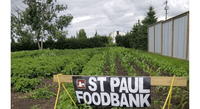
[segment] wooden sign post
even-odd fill
[[[153,76],[152,78],[151,76],[151,86],[171,86],[172,78],[174,77],[157,77]],[[187,86],[187,78],[185,77],[175,77],[174,83],[173,86]],[[73,76],[83,76],[81,75],[59,75],[60,82],[67,83],[71,83],[73,82],[72,77]],[[58,82],[57,75],[54,75],[53,78],[53,82]]]

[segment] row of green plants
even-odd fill
[[[132,49],[128,49],[120,47],[107,47],[105,48],[82,49],[72,50],[62,50],[66,52],[57,51],[58,55],[52,51],[52,55],[47,55],[51,50],[47,53],[43,53],[33,58],[32,56],[26,56],[14,58],[11,59],[11,83],[15,88],[17,90],[21,92],[32,92],[35,86],[42,82],[37,77],[51,77],[59,72],[63,74],[72,75],[91,75],[104,76],[104,71],[105,65],[108,65],[110,70],[107,75],[115,75],[117,71],[115,67],[115,60],[117,57],[120,59],[122,67],[127,71],[130,76],[136,76],[136,72],[133,68],[130,63],[133,62],[145,72],[152,76],[166,76],[159,74],[161,70],[167,73],[171,71],[173,75],[178,72],[180,75],[177,76],[183,76],[190,73],[185,69],[177,67],[172,64],[171,63],[156,59],[138,52],[137,50]],[[188,103],[187,98],[189,91],[178,87],[174,87],[172,94],[173,94],[172,98],[179,100],[179,105],[173,106],[178,108],[183,107]],[[57,107],[58,109],[70,107],[75,108],[86,108],[87,106],[86,104],[82,105],[74,106],[65,91],[60,93],[59,103]],[[74,91],[73,84],[69,83],[65,85],[73,99],[76,100],[75,92]],[[168,87],[158,86],[156,92],[162,91],[164,92],[163,97],[167,93]],[[32,95],[32,97],[37,96],[37,92],[43,93],[40,91],[45,89],[40,90],[36,90],[35,95]],[[152,101],[156,104],[159,104],[158,106],[162,104],[161,102],[159,103],[156,100]],[[182,69],[183,70],[188,73],[184,74],[180,73]],[[88,108],[92,108],[89,105]],[[41,94],[45,96],[45,94]],[[26,82],[26,84],[23,83]]]
[[[75,55],[70,55],[66,56],[62,55],[61,56],[53,57],[46,57],[28,58],[23,58],[15,59],[11,60],[11,77],[15,76],[29,78],[46,77],[52,77],[54,73],[55,74],[56,74],[62,70],[69,61],[71,61],[71,58]]]
[[[103,71],[105,63],[106,63],[105,59],[106,59],[107,52],[103,51],[102,52],[102,53],[97,54],[93,56],[90,60],[84,67],[81,73],[79,74],[82,75],[103,75]]]
[[[154,64],[149,64],[148,61],[140,57],[145,55],[141,54],[136,53],[138,52],[131,53],[133,52],[126,49],[123,50],[118,50],[123,52],[120,53],[120,51],[118,54],[121,59],[122,65],[122,67],[126,67],[127,73],[128,72],[128,68],[130,68],[132,67],[128,67],[127,66],[128,66],[129,66],[132,61],[145,72],[149,74],[151,76],[165,76],[165,73],[164,75],[160,73],[161,68],[158,65]],[[188,90],[185,90],[179,87],[175,87],[174,86],[172,94],[173,92],[172,98],[178,101],[180,103],[177,105],[173,105],[174,108],[184,108],[184,106],[189,102],[187,101],[189,92]],[[157,93],[161,90],[163,91],[163,95],[160,98],[164,96],[165,97],[168,93],[169,87],[163,86],[157,86],[156,89],[157,89],[156,92]],[[156,107],[163,107],[161,106],[165,103],[160,99],[158,100],[153,100],[154,105],[159,105]],[[172,63],[166,63],[169,65]],[[177,66],[176,68],[178,68]],[[166,73],[168,73],[167,71]]]
[[[105,60],[105,55],[104,48],[95,48],[97,49],[78,50],[70,55],[47,56],[45,56],[44,52],[42,57],[42,54],[37,57],[33,58],[30,56],[26,56],[12,59],[11,78],[11,85],[15,86],[14,87],[13,89],[15,89],[20,92],[30,92],[29,98],[37,99],[44,98],[49,98],[55,96],[55,93],[51,92],[48,88],[42,88],[36,89],[35,87],[39,84],[41,84],[41,80],[37,78],[40,77],[44,77],[42,78],[52,77],[52,75],[56,74],[61,71],[64,74],[76,74],[78,75],[83,70],[88,73],[87,69],[91,70],[91,63],[95,69],[96,70],[98,70],[103,68],[103,66],[101,67],[98,65],[103,63],[103,62],[99,60]],[[66,98],[68,103],[69,99],[70,100],[68,96],[64,90],[60,95],[58,107],[57,108],[63,107],[63,102],[67,103],[66,102]],[[65,84],[67,88],[68,92],[74,92],[73,84]],[[89,107],[85,105],[78,105],[78,107],[72,107],[75,108],[84,108]],[[70,105],[64,105],[64,108],[71,108],[72,104]],[[51,76],[46,76],[45,73],[50,73],[50,75]],[[71,93],[72,97],[75,98],[75,94]],[[35,69],[39,68],[38,69],[41,67],[44,69],[40,69],[41,71]],[[88,62],[91,58],[93,61]],[[76,68],[77,68],[79,72],[76,72]],[[55,71],[57,73],[51,73],[51,72]],[[75,67],[71,66],[75,64]],[[96,72],[97,71],[90,71],[92,72]],[[98,63],[94,65],[93,63]],[[92,56],[95,55],[94,57]]]
[[[25,51],[15,52],[11,52],[11,59],[23,58],[27,57],[36,58],[34,57],[39,57],[43,56],[44,58],[44,56],[47,57],[56,56],[65,55],[72,54],[76,52],[76,50],[70,49],[61,50],[57,49],[49,50],[51,49],[45,49],[43,50],[39,50]]]
[[[99,51],[102,51],[99,49],[89,49],[85,50],[76,50],[72,51],[73,53],[67,55],[49,56],[43,56],[41,55],[38,57],[33,58],[28,56],[29,57],[15,58],[11,59],[11,87],[12,85],[14,90],[15,89],[20,92],[29,92],[34,89],[37,84],[41,83],[38,78],[52,78],[53,76],[54,75],[61,72],[62,70],[65,74],[66,69],[70,67],[71,64],[69,63],[76,63],[76,68],[83,70],[80,68],[83,68],[84,64],[86,64],[90,57],[91,56]],[[72,69],[72,71],[75,71],[75,69]],[[79,74],[81,72],[80,70]]]
[[[99,51],[88,49],[88,50],[83,53],[83,52],[78,53],[73,59],[70,59],[72,60],[68,63],[67,64],[61,72],[63,73],[61,74],[72,75],[77,75],[82,72],[82,70],[85,65],[91,58],[94,54],[98,54]],[[94,52],[95,51],[97,52]]]
[[[189,82],[189,69],[186,69],[181,67],[177,67],[177,66],[173,64],[168,62],[169,61],[159,60],[155,58],[153,58],[147,55],[145,55],[141,53],[137,52],[137,50],[132,50],[131,52],[137,57],[143,60],[147,63],[155,68],[158,67],[165,72],[168,72],[171,76],[174,75],[178,76],[179,77],[187,77],[188,84]]]
[[[101,53],[98,53],[92,56],[92,57],[84,66],[81,73],[78,74],[80,75],[94,75],[103,76],[103,69],[106,62],[106,57],[108,54],[107,52],[101,51],[99,52]],[[59,96],[59,102],[56,108],[57,109],[83,109],[81,108],[85,109],[87,108],[88,109],[92,109],[92,107],[85,104],[81,105],[83,104],[78,104],[75,93],[73,84],[71,83],[65,83],[65,86],[73,99],[75,102],[77,106],[75,106],[67,94],[66,91],[62,91]]]
[[[172,64],[168,62],[162,62],[164,61],[158,62],[160,61],[155,58],[149,57],[147,56],[149,55],[145,55],[141,53],[136,52],[131,50],[129,52],[128,50],[125,52],[123,52],[125,56],[123,57],[128,57],[145,72],[149,73],[150,76],[161,76],[160,70],[164,70],[164,72],[169,73],[170,71],[174,72],[170,75],[176,74],[176,76],[180,76],[181,77],[187,75],[185,76],[189,77],[186,72],[188,72],[182,68],[177,67]],[[174,99],[178,101],[179,103],[178,105],[174,105],[173,104],[174,108],[178,109],[179,108],[184,109],[184,107],[188,102],[187,100],[189,99],[188,94],[189,96],[189,91],[179,87],[174,87],[172,93],[172,99]],[[156,93],[160,92],[158,91],[163,91],[163,95],[160,97],[167,96],[169,88],[170,87],[162,86],[157,86],[156,89]],[[159,107],[164,104],[164,103],[159,100],[158,101],[156,100],[152,102],[158,105],[158,107]],[[154,69],[153,71],[152,67],[158,69]],[[164,75],[162,74],[162,76],[166,76]],[[159,103],[157,102],[160,101],[160,102]],[[171,69],[173,70],[170,70]],[[188,87],[189,89],[189,86]]]
[[[108,54],[107,56],[109,57],[108,62],[110,70],[110,72],[108,72],[108,76],[109,75],[113,76],[116,75],[117,71],[115,67],[115,63],[116,53],[111,51],[108,51],[109,56]]]
[[[118,52],[118,55],[121,61],[121,64],[124,69],[128,72],[128,75],[132,76],[136,76],[137,74],[135,69],[130,65],[130,61],[128,56],[127,55],[123,55],[123,52]]]

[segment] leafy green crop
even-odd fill
[[[29,92],[33,89],[34,89],[36,85],[40,84],[42,82],[38,79],[34,78],[35,79],[23,78],[18,78],[14,84],[14,88],[12,89],[15,89],[20,92]]]
[[[59,96],[59,101],[57,105],[56,109],[64,109],[71,108],[73,105],[74,107],[74,105],[70,98],[65,90],[61,92]],[[72,83],[68,83],[66,84],[65,85],[65,86],[70,95],[73,99],[76,104],[77,104],[77,101],[75,93],[74,88]]]
[[[82,70],[82,74],[81,72],[80,75],[103,75],[103,69],[106,61],[105,58],[106,60],[105,54],[106,56],[106,52],[101,53],[103,54],[99,53],[101,54],[95,54],[90,60],[87,64],[86,63]]]
[[[43,98],[48,98],[55,95],[45,88],[38,89],[34,91],[30,91],[38,84],[42,82],[38,79],[34,79],[40,77],[49,78],[56,74],[61,72],[63,74],[72,75],[70,74],[77,75],[87,75],[100,76],[104,75],[103,68],[104,70],[105,65],[110,71],[107,73],[112,76],[115,76],[117,72],[115,62],[116,57],[120,59],[122,67],[127,71],[129,76],[136,76],[135,69],[131,65],[131,61],[135,64],[146,73],[149,73],[150,76],[165,76],[165,74],[169,74],[170,76],[175,75],[179,77],[187,77],[189,84],[189,70],[176,65],[165,60],[161,60],[151,56],[146,53],[142,53],[137,50],[120,47],[107,47],[103,48],[84,49],[80,49],[72,50],[74,49],[60,50],[37,50],[31,51],[11,52],[11,84],[17,91],[24,92],[31,92],[31,97],[36,99]],[[85,104],[77,104],[76,98],[73,86],[72,84],[65,84],[70,94],[75,101],[78,106],[74,106],[66,92],[64,91],[60,93],[59,100],[57,107],[57,109],[76,109],[93,108]],[[179,101],[181,103],[175,106],[178,108],[182,108],[188,103],[186,100],[188,96],[189,92],[180,88],[174,87],[173,90],[173,94],[172,98]],[[154,99],[153,103],[156,107],[160,108],[163,102],[155,100]],[[170,89],[167,87],[157,87],[157,91],[161,90],[161,91],[165,92]]]
[[[48,98],[53,97],[57,95],[53,92],[51,92],[47,87],[45,88],[40,88],[30,92],[30,98],[38,99],[43,98],[45,98],[50,99]]]

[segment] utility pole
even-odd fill
[[[167,11],[169,8],[167,5],[168,1],[166,0],[167,1],[163,3],[166,4],[164,8],[165,12],[166,10],[165,20],[167,20],[167,13],[168,15]]]

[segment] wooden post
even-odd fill
[[[154,26],[154,54],[155,52],[155,24]]]
[[[151,77],[151,86],[171,86],[172,78],[174,77]],[[173,86],[187,86],[187,78],[185,77],[175,77],[174,83]],[[73,82],[72,77],[73,76],[82,76],[80,75],[59,75],[59,78],[60,82],[64,82],[71,83]],[[57,75],[53,75],[53,82],[58,82]]]
[[[161,23],[161,56],[163,52],[163,23]]]
[[[149,51],[149,26],[148,28],[148,53]]]
[[[172,19],[172,44],[171,53],[171,57],[173,57],[173,51],[174,39],[174,19]]]
[[[188,54],[189,50],[188,52],[189,46],[188,48],[189,44],[189,11],[187,14],[188,19],[187,22],[187,34],[186,47],[186,60],[188,60],[189,56],[188,58]]]

